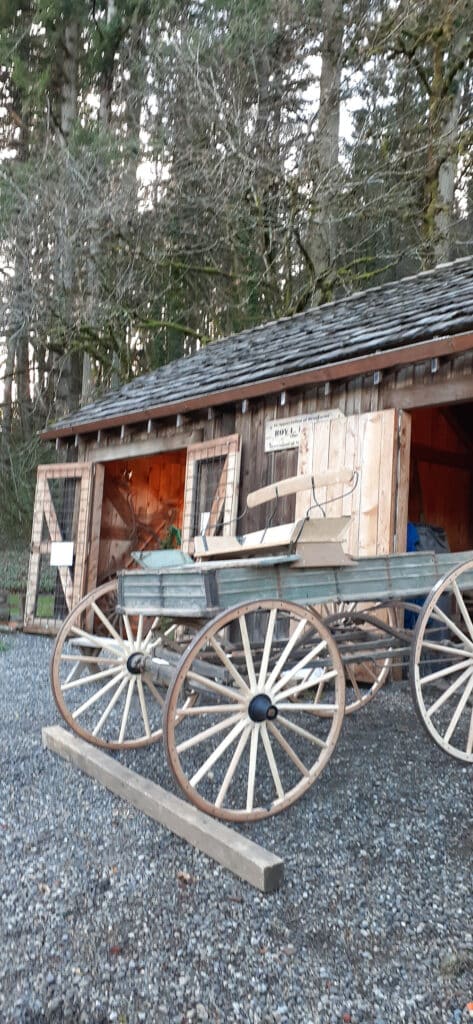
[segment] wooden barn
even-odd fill
[[[473,549],[473,258],[466,258],[421,274],[337,300],[329,304],[234,335],[128,383],[52,425],[43,435],[65,452],[63,463],[39,467],[24,627],[30,631],[55,632],[69,609],[83,594],[121,568],[134,565],[131,552],[178,544],[191,553],[195,534],[248,532],[264,525],[268,506],[245,510],[248,492],[284,477],[342,466],[358,470],[358,486],[349,494],[337,485],[316,496],[321,502],[329,500],[331,513],[353,515],[347,548],[357,556],[406,550],[407,520],[443,527],[452,551]],[[300,494],[280,501],[272,523],[285,522],[306,511],[308,495]],[[38,600],[46,579],[54,599],[48,608]]]

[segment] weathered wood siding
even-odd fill
[[[473,402],[473,353],[468,352],[450,359],[431,361],[385,371],[381,374],[371,373],[344,381],[305,387],[296,392],[288,391],[285,396],[269,395],[246,402],[239,402],[167,420],[146,422],[139,426],[80,436],[78,455],[81,460],[106,463],[122,458],[133,460],[143,456],[149,457],[171,450],[183,450],[196,443],[211,441],[235,433],[241,437],[241,463],[239,513],[244,513],[240,527],[250,531],[264,525],[273,509],[265,505],[245,513],[247,493],[280,478],[297,473],[298,448],[266,453],[263,449],[266,420],[284,419],[306,413],[314,413],[336,408],[348,416],[390,409],[417,410],[460,402]],[[395,514],[396,532],[402,531],[408,515],[415,519],[422,514],[429,521],[447,522],[450,544],[459,551],[473,545],[472,514],[472,475],[466,465],[432,470],[425,461],[419,472],[422,479],[424,509],[420,509],[408,487],[397,488]],[[273,523],[291,520],[295,514],[295,497],[290,497],[279,503]],[[398,450],[398,479],[405,475],[409,457],[409,444],[405,437]],[[424,444],[418,423],[422,422],[418,419],[413,424],[413,444]],[[103,567],[107,556],[105,548],[99,561]],[[434,407],[432,414],[434,425],[439,417]],[[434,426],[431,443],[437,445]],[[442,491],[443,505],[436,499]]]

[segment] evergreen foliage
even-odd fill
[[[246,327],[302,310],[309,305],[471,252],[473,10],[467,0],[299,0],[98,0],[87,6],[68,0],[0,0],[0,275],[3,321],[0,344],[0,472],[7,499],[0,498],[0,519],[4,530],[26,529],[32,482],[23,456],[38,428],[106,388]]]

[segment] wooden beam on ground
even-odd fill
[[[93,778],[106,788],[124,799],[175,834],[179,836],[245,881],[265,893],[273,892],[280,886],[283,876],[283,861],[277,856],[219,821],[209,817],[194,807],[145,777],[125,767],[104,751],[89,744],[59,726],[51,726],[42,729],[43,746],[54,752]]]

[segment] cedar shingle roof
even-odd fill
[[[404,347],[432,339],[451,337],[473,330],[473,258],[468,257],[420,274],[345,297],[293,316],[252,328],[209,345],[190,356],[181,358],[148,374],[139,377],[57,422],[45,432],[46,436],[79,432],[124,421],[146,419],[151,409],[155,418],[172,403],[175,412],[180,405],[184,411],[187,403],[208,405],[212,395],[219,395],[219,401],[225,401],[225,392],[268,381],[268,392],[272,391],[271,383],[288,375]]]

